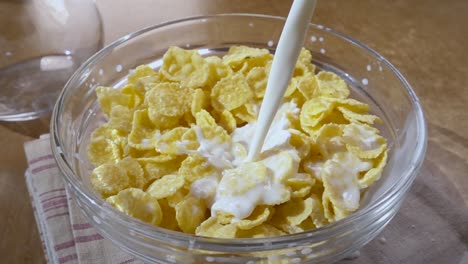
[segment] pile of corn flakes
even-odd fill
[[[263,98],[273,57],[268,50],[234,45],[224,57],[201,57],[197,51],[172,47],[164,54],[162,67],[157,71],[143,64],[130,73],[127,84],[121,89],[98,87],[96,91],[100,106],[109,120],[93,132],[88,149],[89,160],[95,167],[91,176],[92,187],[113,206],[128,215],[160,227],[208,237],[231,238],[264,237],[295,233],[320,227],[344,218],[358,209],[360,196],[367,187],[379,179],[387,158],[386,140],[373,125],[380,121],[378,117],[370,114],[368,105],[348,97],[350,92],[345,81],[334,73],[322,71],[316,73],[309,50],[302,49],[291,81],[283,100],[297,106],[298,114],[286,113],[289,152],[271,148],[263,163],[242,161],[248,151],[247,146],[233,141],[232,136],[237,129],[256,122],[259,107]],[[253,206],[239,216],[228,210],[210,208],[219,195],[233,199],[250,191],[260,184],[267,186],[275,199],[258,198]],[[216,153],[211,157],[201,155],[202,148],[207,148],[200,139],[207,140],[213,146],[230,146],[231,152]],[[273,173],[278,188],[270,188],[269,176]],[[280,169],[273,172],[265,164],[274,164]],[[203,189],[193,188],[202,185]]]

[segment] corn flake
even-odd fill
[[[190,154],[181,164],[178,173],[184,178],[187,183],[191,183],[199,179],[212,174],[216,172],[213,167],[207,163],[206,159],[197,154]]]
[[[254,92],[256,98],[263,98],[265,93],[268,79],[268,76],[266,71],[264,67],[254,67],[248,72],[246,76],[246,80],[250,87]]]
[[[91,135],[91,140],[88,146],[87,152],[89,160],[93,165],[98,166],[105,163],[119,160],[122,156],[122,151],[120,143],[121,142],[121,138],[119,134],[116,130],[112,129],[107,125],[103,125],[95,130]]]
[[[229,133],[231,133],[237,128],[237,124],[236,120],[232,114],[232,113],[226,110],[225,110],[221,113],[219,122],[222,127]]]
[[[360,188],[366,188],[379,179],[383,171],[384,166],[386,165],[387,157],[387,151],[384,151],[380,157],[374,161],[373,160],[374,166],[374,167],[368,171],[361,177],[360,176],[358,180]]]
[[[156,142],[156,150],[161,153],[164,154],[180,154],[181,150],[181,143],[183,135],[189,130],[189,128],[183,127],[176,127],[162,134]]]
[[[334,73],[330,72],[320,71],[316,76],[318,83],[318,95],[320,96],[345,99],[349,96],[350,92],[345,81],[338,76]]]
[[[373,167],[371,163],[362,161],[351,153],[347,152],[333,154],[333,158],[325,162],[321,175],[324,187],[324,194],[326,194],[336,210],[351,212],[357,210],[359,206],[360,194],[360,190],[358,180],[358,174],[368,170]]]
[[[272,209],[270,207],[266,206],[257,206],[251,214],[246,219],[240,220],[240,221],[236,223],[238,228],[242,230],[248,230],[260,225],[264,223],[268,220],[272,213]]]
[[[368,125],[355,123],[350,124],[345,126],[343,130],[343,139],[347,149],[351,152],[356,155],[360,158],[368,159],[372,159],[377,157],[387,148],[386,141],[382,136],[378,135],[378,130]]]
[[[238,230],[236,234],[236,237],[241,238],[261,238],[277,236],[285,235],[286,233],[269,224],[265,223],[264,223],[247,230]]]
[[[202,200],[197,199],[193,197],[189,197],[176,205],[175,209],[176,213],[176,219],[180,228],[183,232],[193,234],[200,225],[207,217],[207,212],[205,204]]]
[[[130,181],[124,168],[114,163],[105,163],[94,169],[92,172],[90,180],[93,187],[97,191],[104,197],[117,194],[120,191],[129,187],[130,185]]]
[[[159,225],[160,227],[176,231],[180,231],[180,229],[176,220],[176,212],[174,208],[170,206],[167,200],[165,199],[159,199],[158,202],[160,206],[163,213],[163,217],[161,222]]]
[[[124,106],[118,105],[116,105],[111,109],[110,116],[108,124],[108,128],[115,129],[126,135],[127,134],[131,131],[132,126],[133,112],[128,108]]]
[[[136,218],[148,223],[155,225],[159,225],[163,218],[163,213],[157,200],[151,196],[140,189],[134,188],[131,188],[120,191],[117,195],[109,197],[105,200],[120,211],[128,215]]]
[[[145,101],[148,106],[148,115],[153,124],[160,128],[170,128],[177,124],[179,119],[187,112],[190,111],[192,100],[192,89],[182,88],[179,84],[173,83],[160,83],[146,93]],[[165,122],[172,121],[168,124]]]
[[[223,176],[218,186],[218,192],[223,195],[231,196],[240,195],[250,190],[259,184],[264,183],[267,177],[267,168],[262,164],[258,162],[248,162],[242,164],[235,168],[231,169],[227,169],[223,171]]]
[[[128,145],[139,150],[149,150],[154,149],[155,145],[155,139],[161,132],[157,129],[155,127],[149,118],[147,109],[144,110],[138,110],[134,112],[133,117],[132,128],[130,133],[128,136]]]
[[[237,225],[232,223],[230,224],[225,225],[218,223],[218,222],[216,217],[213,216],[207,219],[196,228],[195,234],[199,236],[211,237],[220,238],[235,238],[238,230]]]
[[[124,169],[129,180],[129,186],[132,187],[139,188],[143,188],[146,183],[146,179],[144,176],[144,172],[142,168],[136,159],[130,157],[126,157],[118,162],[117,165],[122,168]]]
[[[211,103],[216,110],[221,112],[226,109],[230,111],[243,105],[253,99],[254,95],[253,91],[250,88],[245,78],[242,74],[237,73],[229,77],[221,79],[213,88],[211,92]]]
[[[209,84],[210,80],[210,69],[209,64],[205,62],[204,58],[200,56],[197,51],[190,50],[186,50],[176,47],[170,47],[163,57],[163,63],[161,67],[160,72],[163,76],[169,80],[179,82],[182,86],[192,88],[200,88]]]
[[[119,90],[109,87],[100,86],[96,88],[96,92],[101,110],[109,117],[111,110],[114,106],[119,105],[131,108],[135,107],[134,106],[134,99],[132,95],[124,94]]]
[[[309,133],[312,137],[316,132],[320,127],[320,123],[327,115],[331,113],[334,107],[333,103],[320,97],[316,98],[313,98],[304,103],[301,110],[300,117],[300,122],[302,129]]]
[[[184,177],[176,174],[169,174],[171,175],[166,175],[156,180],[150,185],[146,191],[148,193],[152,196],[158,199],[166,198],[175,194],[178,190],[184,186],[185,180],[184,182]]]
[[[230,66],[234,71],[243,71],[245,72],[257,66],[263,66],[272,59],[272,55],[270,53],[267,49],[263,49],[253,48],[245,46],[234,46],[229,49],[229,53],[222,58],[223,63]]]

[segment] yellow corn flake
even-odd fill
[[[132,85],[137,86],[141,85],[140,81],[142,78],[156,76],[159,74],[153,70],[150,66],[146,65],[140,65],[135,68],[128,77],[128,84]],[[160,81],[155,81],[158,82]]]
[[[317,92],[319,88],[318,87],[318,82],[313,72],[307,72],[300,78],[298,83],[297,84],[297,88],[302,95],[303,95],[306,100],[309,100],[313,98]]]
[[[246,71],[256,66],[260,66],[265,65],[268,61],[272,59],[272,55],[270,53],[267,49],[263,49],[253,48],[245,46],[232,46],[229,50],[228,54],[222,58],[223,63],[230,66],[235,71],[243,70]]]
[[[132,126],[133,112],[128,108],[124,106],[118,105],[116,105],[111,109],[110,116],[108,124],[109,128],[114,129],[115,129],[126,135],[127,134],[131,131]]]
[[[127,84],[121,90],[122,94],[131,96],[133,100],[132,103],[132,105],[127,105],[126,107],[134,109],[141,105],[144,101],[145,89],[142,87],[139,88],[139,87],[133,85]]]
[[[206,95],[204,91],[201,89],[196,89],[195,91],[194,89],[191,105],[191,113],[194,117],[200,110],[205,109],[209,106],[209,95]]]
[[[347,149],[351,152],[356,155],[360,158],[368,159],[372,159],[378,157],[387,147],[385,138],[377,134],[379,132],[376,128],[363,124],[352,123],[345,126],[343,130],[343,139]]]
[[[210,84],[213,85],[219,80],[223,78],[227,77],[233,74],[233,72],[231,68],[227,65],[223,63],[222,59],[216,56],[205,57],[205,62],[208,63],[210,71]]]
[[[230,142],[230,137],[226,131],[220,126],[218,126],[214,118],[205,110],[201,110],[201,111],[197,113],[195,117],[196,119],[196,123],[198,127],[194,127],[195,134],[197,138],[202,138],[215,140],[217,143],[221,143]]]
[[[325,218],[323,205],[321,199],[316,195],[314,194],[309,197],[312,201],[312,211],[310,215],[310,217],[314,224],[316,228],[319,228],[328,224],[329,223],[327,219]]]
[[[226,110],[225,110],[221,113],[219,122],[222,127],[229,133],[231,133],[237,128],[237,124],[236,120],[232,114],[232,113]]]
[[[343,125],[329,124],[325,124],[327,125],[322,126],[318,132],[315,141],[321,155],[326,158],[330,158],[334,153],[341,152],[345,151],[345,144],[342,136],[343,134]]]
[[[242,164],[235,168],[231,169],[227,169],[223,171],[223,176],[218,186],[218,193],[228,196],[230,195],[234,196],[236,195],[240,195],[250,190],[256,186],[265,182],[268,174],[266,166],[258,162],[248,162]]]
[[[352,212],[358,209],[360,197],[360,190],[358,180],[358,173],[367,171],[372,168],[372,164],[370,162],[362,161],[351,153],[347,152],[333,154],[333,158],[326,161],[322,170],[321,174],[324,187],[324,192],[328,197],[336,210]]]
[[[203,57],[201,57],[197,51],[191,50],[186,50],[176,47],[170,47],[163,57],[163,63],[159,72],[168,80],[180,82],[182,86],[192,88],[200,88],[206,86],[210,81],[210,71],[209,64],[205,62]]]
[[[196,229],[198,228],[207,217],[207,209],[204,202],[201,200],[193,197],[189,197],[178,203],[175,208],[176,214],[176,219],[181,230],[186,233],[194,234]]]
[[[192,100],[192,90],[187,88],[182,88],[179,84],[173,83],[160,83],[146,93],[145,101],[148,106],[148,116],[155,126],[159,128],[170,128],[177,124],[179,119],[187,112],[190,111]],[[165,123],[171,121],[169,124]]]
[[[236,224],[233,224],[233,223],[225,225],[218,223],[217,218],[212,216],[213,217],[211,217],[207,219],[197,227],[195,233],[197,236],[201,236],[219,238],[235,238],[238,230]]]
[[[334,205],[328,193],[324,193],[322,199],[322,203],[324,210],[324,215],[328,222],[331,223],[335,222],[344,218],[350,215],[353,212],[345,210]]]
[[[248,72],[246,76],[246,80],[250,87],[254,92],[256,98],[263,98],[265,93],[268,79],[268,76],[266,71],[264,67],[254,67]]]
[[[293,177],[289,177],[286,181],[286,185],[290,187],[291,187],[292,190],[297,190],[307,186],[312,186],[314,185],[316,180],[309,174],[305,173],[296,173]]]
[[[91,175],[90,181],[94,189],[98,192],[104,197],[116,194],[120,191],[129,187],[130,181],[124,168],[113,163],[105,163],[94,169]]]
[[[298,130],[294,129],[289,129],[287,130],[291,133],[291,137],[289,143],[296,149],[301,160],[307,157],[310,151],[311,145],[312,143],[309,137],[305,134]]]
[[[88,146],[87,152],[89,160],[93,165],[98,166],[105,163],[119,160],[122,156],[122,150],[120,145],[121,139],[118,132],[114,129],[110,129],[108,125],[103,125],[95,130],[91,135],[91,140]]]
[[[147,150],[154,149],[155,145],[155,138],[160,135],[160,131],[156,129],[150,119],[149,119],[147,110],[138,110],[134,112],[131,132],[128,136],[128,143],[130,146],[139,150]]]
[[[299,55],[295,68],[293,75],[294,76],[298,76],[305,75],[309,73],[314,74],[315,70],[315,67],[312,63],[312,55],[308,49],[302,48]]]
[[[266,206],[257,206],[254,210],[246,219],[240,220],[240,221],[236,223],[238,228],[242,230],[248,230],[260,225],[264,223],[268,220],[272,213],[272,209],[270,207]]]
[[[197,180],[206,176],[212,175],[215,171],[213,167],[206,161],[206,159],[197,154],[190,154],[181,164],[178,173],[185,178],[186,183],[191,183]]]
[[[182,127],[176,127],[162,134],[160,138],[156,141],[156,150],[161,153],[164,154],[180,154],[181,150],[181,145],[182,137],[189,129],[190,128]]]
[[[293,77],[290,81],[290,82],[284,94],[285,99],[286,98],[290,98],[297,89],[298,85],[300,81],[300,77]]]
[[[180,145],[187,151],[195,151],[199,146],[200,145],[198,141],[197,134],[197,133],[193,127],[192,127],[183,134],[181,140]]]
[[[284,218],[287,224],[296,226],[301,224],[305,220],[309,217],[312,212],[312,205],[313,203],[311,197],[304,200],[299,198],[300,199],[293,199],[283,204],[279,205],[276,209],[276,214],[278,214]]]
[[[350,111],[361,114],[367,114],[369,110],[369,105],[366,104],[351,98],[344,99],[336,98],[325,98],[328,100],[335,103],[336,106],[344,107]]]
[[[148,158],[141,158],[137,160],[142,164],[144,169],[145,177],[148,182],[158,179],[166,175],[176,173],[181,165],[182,161],[184,157],[180,156],[168,155],[161,155],[156,157]]]
[[[158,202],[160,206],[163,213],[163,217],[161,222],[159,225],[160,227],[176,231],[180,231],[180,229],[176,220],[176,212],[174,208],[170,206],[167,200],[165,199],[159,199]]]
[[[142,168],[136,159],[130,157],[126,157],[118,162],[117,165],[123,169],[126,173],[127,176],[129,180],[129,186],[131,187],[140,188],[141,190],[146,183],[146,179],[144,176],[144,172]]]
[[[231,223],[234,217],[232,214],[222,211],[217,211],[215,216],[216,216],[218,223],[225,225]]]
[[[319,92],[318,95],[320,96],[336,98],[341,98],[345,99],[349,96],[350,92],[345,81],[334,73],[330,72],[320,71],[316,76],[318,83]]]
[[[112,108],[117,105],[128,107],[133,109],[134,105],[134,98],[132,95],[124,94],[119,90],[109,87],[100,86],[96,88],[96,92],[101,110],[109,117]]]
[[[109,197],[105,200],[120,211],[128,215],[136,218],[148,223],[155,225],[159,225],[163,218],[163,213],[157,200],[148,194],[141,190],[136,188],[131,188],[120,191],[117,195]]]
[[[253,91],[250,88],[245,78],[242,74],[237,73],[231,76],[222,79],[216,83],[211,92],[211,103],[216,110],[220,112],[226,109],[230,111],[243,105],[253,99],[254,95]]]
[[[366,188],[379,179],[382,173],[387,161],[387,152],[386,150],[380,155],[382,156],[373,161],[374,165],[373,168],[366,172],[363,176],[358,178],[359,185],[361,189]]]
[[[300,117],[300,122],[302,129],[309,133],[312,137],[320,127],[320,123],[327,115],[331,113],[334,107],[333,103],[320,97],[316,98],[313,98],[304,103],[301,110]]]
[[[236,109],[232,110],[232,112],[239,124],[250,123],[254,122],[257,120],[258,112],[258,106],[255,104],[251,103],[247,103],[243,105]]]
[[[172,195],[168,197],[166,197],[166,200],[169,206],[173,208],[174,208],[187,197],[188,191],[184,188],[180,188],[179,190]]]
[[[283,182],[293,175],[294,172],[297,171],[297,166],[293,156],[289,151],[283,151],[262,160],[260,163],[267,167],[271,172],[277,182]]]
[[[351,122],[367,123],[368,124],[381,123],[381,121],[377,116],[369,114],[362,114],[356,113],[344,107],[340,106],[336,108],[343,114],[343,117]]]
[[[280,230],[269,224],[265,223],[264,223],[247,230],[238,230],[236,234],[237,239],[238,238],[261,238],[278,236],[285,235],[286,233]]]
[[[184,177],[176,174],[172,174],[170,175],[166,175],[161,178],[156,180],[150,185],[146,191],[148,193],[152,196],[158,199],[166,198],[175,194],[178,190],[184,186],[185,180],[184,182]]]
[[[205,110],[202,110],[198,112],[197,113],[195,116],[197,125],[201,127],[212,127],[217,126],[217,124],[215,120],[210,114],[210,113]]]

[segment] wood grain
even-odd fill
[[[467,108],[468,100],[468,51],[466,45],[468,38],[468,1],[460,0],[397,0],[393,1],[375,0],[349,1],[327,0],[319,1],[313,21],[354,37],[379,52],[393,63],[407,78],[420,98],[425,110],[430,136],[426,164],[402,209],[401,217],[411,217],[411,206],[421,206],[410,196],[431,192],[450,193],[450,201],[456,201],[461,210],[468,210],[468,134]],[[0,145],[2,149],[0,156],[0,254],[2,263],[44,263],[44,258],[23,177],[26,166],[22,144],[30,138],[0,126]],[[279,0],[273,1],[260,0],[254,1],[230,0],[163,1],[148,0],[96,0],[104,22],[105,43],[108,43],[129,32],[164,21],[192,15],[237,12],[259,13],[286,16],[291,2]],[[405,256],[406,263],[442,263],[446,257],[441,250],[438,258]],[[384,251],[364,257],[361,261],[393,263]],[[467,229],[460,228],[455,230],[452,239],[467,243]],[[462,219],[447,221],[456,225],[468,224],[464,214],[453,215]],[[458,248],[456,252],[466,251],[466,245]],[[385,232],[393,231],[391,225]],[[436,251],[439,247],[431,247]],[[440,225],[445,223],[442,218]]]

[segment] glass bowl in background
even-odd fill
[[[27,121],[44,119],[44,125],[41,132],[48,132],[48,119],[59,94],[66,82],[76,69],[88,58],[102,47],[102,32],[101,19],[93,0],[22,0],[20,1],[0,1],[0,120],[4,126],[21,128],[21,124],[27,130]],[[41,122],[29,122],[32,124],[29,129],[37,129]],[[33,131],[19,131],[26,133]]]
[[[148,64],[154,68],[160,67],[163,55],[169,46],[196,49],[204,56],[225,54],[231,45],[245,45],[274,50],[284,24],[285,18],[258,15],[240,14],[227,14],[183,19],[144,29],[121,38],[96,54],[75,72],[60,95],[54,110],[51,123],[51,143],[54,156],[67,183],[83,212],[101,234],[123,249],[145,261],[163,263],[254,263],[263,261],[299,263],[317,263],[337,261],[358,249],[378,235],[397,212],[405,195],[415,178],[423,161],[427,140],[425,120],[418,100],[407,81],[387,60],[361,43],[323,26],[311,24],[304,45],[313,53],[313,62],[321,69],[334,72],[344,78],[352,89],[352,96],[369,104],[373,113],[381,117],[383,123],[378,127],[387,138],[390,149],[388,163],[380,180],[366,192],[359,210],[349,217],[319,229],[297,234],[261,239],[218,239],[201,237],[172,231],[153,226],[132,218],[110,207],[92,189],[89,182],[90,173],[93,168],[87,158],[86,151],[91,132],[106,120],[98,105],[95,90],[98,85],[121,87],[130,70],[141,64]]]

